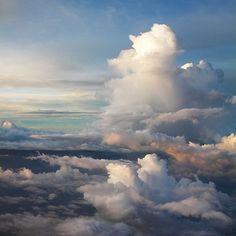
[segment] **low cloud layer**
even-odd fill
[[[102,235],[111,235],[115,233],[119,235],[169,235],[175,233],[175,235],[196,235],[201,232],[205,235],[221,235],[222,232],[226,232],[231,228],[232,220],[227,212],[229,199],[227,195],[217,191],[213,183],[205,183],[197,179],[193,180],[182,178],[178,180],[169,173],[166,160],[161,159],[155,154],[149,154],[135,161],[119,160],[110,161],[106,159],[100,160],[91,158],[50,156],[44,155],[27,159],[32,162],[36,161],[47,162],[52,166],[57,166],[58,170],[54,172],[46,172],[34,173],[30,169],[22,168],[17,171],[6,169],[0,171],[0,180],[4,187],[21,189],[24,196],[11,197],[7,195],[0,199],[9,205],[21,206],[23,211],[7,213],[2,210],[0,216],[1,221],[0,232],[12,232],[17,231],[19,235],[42,235],[79,235],[83,236]],[[58,204],[65,194],[70,194],[71,198],[62,204]],[[24,209],[26,201],[31,210]],[[82,212],[91,212],[87,216]],[[94,210],[88,210],[91,206]],[[83,211],[83,207],[88,209]]]
[[[126,148],[135,151],[161,151],[169,156],[172,161],[176,171],[180,173],[180,175],[191,175],[196,174],[206,176],[226,176],[235,178],[236,164],[236,156],[235,149],[236,145],[235,140],[235,134],[223,137],[215,144],[205,144],[201,145],[193,142],[187,142],[184,137],[173,137],[163,134],[158,134],[152,135],[148,132],[125,133],[110,133],[105,136],[104,142],[111,146],[116,146],[119,148]]]
[[[223,222],[230,222],[229,218],[217,210],[218,200],[213,184],[204,184],[200,181],[193,182],[187,179],[182,179],[178,182],[171,176],[168,175],[166,164],[165,160],[159,160],[155,154],[151,155],[149,154],[142,159],[138,159],[138,163],[139,167],[116,164],[111,164],[107,165],[108,178],[106,182],[93,185],[86,185],[79,188],[84,194],[85,199],[92,203],[105,218],[115,220],[126,219],[132,221],[129,217],[138,217],[134,221],[138,221],[140,210],[141,214],[147,212],[154,215],[159,215],[161,210],[165,210],[172,214],[203,219],[216,220]]]

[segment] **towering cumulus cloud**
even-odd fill
[[[132,42],[132,48],[121,51],[117,58],[109,60],[109,64],[117,71],[116,77],[107,83],[109,104],[102,115],[106,133],[103,140],[107,145],[133,150],[155,151],[160,150],[175,160],[174,170],[183,174],[197,174],[207,176],[235,176],[236,165],[235,160],[235,135],[226,133],[227,126],[233,124],[232,111],[233,104],[229,105],[230,98],[220,91],[224,74],[222,70],[216,69],[208,62],[201,60],[197,63],[188,62],[181,66],[177,66],[176,59],[183,51],[178,46],[174,32],[167,25],[154,24],[149,31],[136,36],[129,37]]]
[[[132,49],[123,50],[118,57],[119,58],[109,60],[109,64],[117,69],[118,71],[123,77],[119,79],[112,80],[108,85],[112,90],[110,101],[111,103],[107,110],[108,113],[133,113],[139,115],[145,112],[151,113],[158,111],[167,111],[175,109],[179,106],[178,96],[174,87],[173,74],[174,74],[175,56],[178,53],[175,36],[169,27],[165,25],[154,24],[150,31],[137,36],[130,35],[130,40],[133,42]]]
[[[149,32],[142,33],[138,36],[132,36],[129,37],[133,44],[131,49],[123,50],[117,58],[108,61],[111,66],[114,67],[120,76],[107,83],[109,98],[110,103],[105,110],[104,116],[107,123],[111,125],[115,129],[143,130],[144,129],[155,130],[169,133],[173,128],[176,123],[181,123],[182,127],[194,125],[199,128],[206,127],[210,118],[219,116],[222,111],[220,107],[224,99],[224,95],[217,90],[223,78],[223,72],[218,69],[214,69],[212,65],[203,60],[196,64],[191,63],[187,63],[178,68],[175,61],[177,55],[182,52],[177,45],[175,35],[171,29],[166,25],[154,24]],[[191,135],[186,132],[179,132],[179,134],[187,136],[191,138]],[[174,128],[176,135],[178,131]]]

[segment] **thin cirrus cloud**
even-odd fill
[[[96,91],[102,88],[104,83],[106,80],[106,75],[99,72],[94,74],[92,73],[82,72],[78,73],[75,69],[68,69],[66,65],[65,65],[52,54],[28,49],[13,49],[9,47],[1,50],[3,54],[3,58],[0,63],[1,95],[0,97],[2,110],[7,110],[7,106],[12,110],[17,112],[22,111],[30,111],[40,109],[53,109],[62,110],[64,104],[67,104],[68,110],[86,110],[86,107],[81,105],[80,102],[97,100],[95,96]],[[7,100],[8,102],[8,106],[3,102]],[[63,79],[66,75],[67,80]],[[87,109],[91,109],[89,105]]]

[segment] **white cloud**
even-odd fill
[[[175,64],[176,57],[181,51],[178,47],[175,35],[171,28],[166,25],[158,24],[154,24],[150,30],[137,36],[129,36],[132,43],[132,48],[121,51],[118,57],[108,61],[111,66],[115,68],[120,76],[106,83],[109,104],[103,111],[101,125],[104,129],[116,131],[129,130],[131,131],[148,129],[156,131],[167,132],[174,130],[178,135],[178,130],[170,125],[174,122],[185,122],[189,127],[182,130],[181,135],[184,133],[190,140],[198,136],[198,139],[211,139],[209,133],[213,133],[210,123],[212,119],[215,119],[224,109],[220,107],[224,101],[224,95],[219,92],[218,88],[223,78],[223,73],[220,69],[215,69],[211,64],[203,60],[196,64],[192,63],[187,63],[180,67]],[[193,129],[192,133],[199,131],[198,133],[190,135],[187,132],[191,133],[191,125],[198,123],[197,129]],[[163,123],[168,123],[168,126],[163,126]],[[162,125],[159,129],[155,127]]]
[[[118,221],[131,222],[136,223],[136,218],[143,217],[142,215],[153,213],[153,217],[157,217],[157,222],[162,210],[167,210],[172,214],[189,216],[203,220],[209,220],[223,221],[226,225],[230,222],[230,218],[223,213],[221,202],[224,198],[221,194],[217,192],[213,183],[205,184],[199,180],[193,181],[187,179],[183,179],[176,181],[173,177],[169,175],[166,165],[166,161],[160,159],[154,154],[150,154],[137,161],[138,166],[134,165],[130,166],[122,164],[110,164],[107,166],[108,178],[106,182],[89,185],[80,186],[80,191],[84,193],[84,198],[96,207],[99,215],[107,219]],[[198,204],[193,204],[197,202]]]
[[[130,36],[130,38],[133,43],[133,48],[122,51],[118,58],[109,60],[109,64],[115,67],[124,76],[120,79],[114,79],[107,84],[108,88],[110,88],[112,92],[110,100],[111,102],[107,109],[107,113],[132,113],[153,112],[153,110],[166,111],[173,109],[177,106],[178,100],[176,96],[171,75],[174,71],[174,67],[172,66],[176,52],[178,52],[176,42],[175,36],[169,27],[165,25],[154,24],[150,31],[144,33],[139,36]]]
[[[0,181],[11,185],[21,187],[27,189],[31,189],[27,187],[34,187],[39,188],[50,187],[62,190],[62,191],[66,191],[66,189],[72,189],[80,183],[82,183],[87,180],[91,180],[87,176],[82,174],[79,170],[80,169],[72,168],[69,166],[62,166],[55,172],[45,172],[34,174],[30,169],[24,168],[20,169],[15,172],[9,169],[0,169]],[[70,182],[65,186],[66,181]]]
[[[50,163],[50,165],[58,165],[63,167],[64,166],[68,166],[73,167],[82,168],[90,170],[95,170],[93,169],[101,170],[105,170],[107,164],[113,162],[113,161],[109,160],[110,161],[103,159],[96,159],[89,157],[80,157],[72,156],[74,157],[69,156],[57,157],[56,156],[54,157],[46,155],[43,155],[35,157],[31,158],[33,159],[37,159],[46,161]],[[116,161],[114,161],[114,162],[118,162]]]
[[[173,166],[174,170],[181,175],[191,175],[194,173],[205,176],[235,176],[236,171],[235,150],[235,135],[233,134],[223,137],[217,144],[205,144],[201,145],[193,142],[187,142],[184,137],[173,137],[159,133],[150,133],[148,129],[143,131],[129,132],[117,132],[107,133],[104,138],[104,142],[112,146],[135,151],[161,151],[168,155],[174,161]]]
[[[30,196],[18,197],[4,196],[0,201],[6,204],[20,204],[27,201],[39,215],[34,215],[29,212],[6,214],[0,214],[0,232],[16,230],[22,235],[29,235],[29,231],[35,235],[42,235],[44,231],[50,235],[82,235],[86,236],[101,235],[156,235],[160,234],[165,235],[172,234],[183,235],[191,231],[196,233],[206,229],[209,233],[222,232],[227,229],[231,220],[225,212],[228,201],[228,196],[218,191],[213,183],[204,183],[198,179],[194,181],[186,178],[175,179],[169,172],[166,160],[161,159],[155,154],[149,154],[135,161],[126,161],[120,160],[112,161],[105,159],[100,160],[89,158],[69,157],[48,156],[44,155],[28,159],[32,162],[36,159],[48,162],[52,165],[59,165],[59,169],[54,172],[33,173],[30,169],[22,168],[15,172],[8,169],[0,170],[0,181],[6,185],[19,188],[29,192]],[[89,204],[96,208],[96,212],[87,217],[78,214],[75,210],[79,210],[79,214],[85,205],[89,206]],[[65,197],[60,193],[68,194],[75,196],[73,200],[59,205],[53,205]],[[45,207],[38,208],[43,203]],[[67,215],[62,218],[59,214]],[[79,191],[84,194],[81,197]]]
[[[193,123],[193,124],[197,124],[199,121],[199,119],[205,119],[210,118],[215,116],[219,116],[222,114],[223,110],[222,108],[205,108],[201,109],[197,108],[188,108],[190,109],[184,108],[186,109],[182,109],[175,112],[163,113],[160,114],[155,117],[148,119],[147,123],[151,123],[153,125],[157,126],[163,123],[175,123],[179,121],[189,121]]]
[[[207,219],[213,219],[218,220],[224,222],[229,222],[229,218],[224,214],[223,213],[218,211],[212,210],[212,207],[210,203],[204,199],[198,199],[194,197],[189,197],[189,198],[176,202],[172,202],[164,204],[160,207],[160,209],[165,210],[167,210],[172,213],[177,214],[178,214],[189,217],[197,217],[195,218],[201,217]]]
[[[16,126],[13,122],[5,121],[5,122],[11,124],[8,128],[0,126],[0,147],[8,149],[38,149],[36,150],[45,149],[59,150],[82,149],[98,149],[102,147],[101,142],[102,138],[101,138],[100,134],[93,132],[88,132],[87,129],[79,134],[75,133],[50,132],[48,131],[32,129],[21,127]]]
[[[122,223],[117,223],[113,224],[108,222],[97,219],[89,218],[84,218],[80,218],[68,219],[63,222],[56,227],[56,229],[57,235],[68,236],[66,235],[73,236],[96,236],[94,235],[101,236],[113,236],[114,234],[122,236],[127,236],[131,235],[131,230],[126,224]]]
[[[221,138],[221,141],[215,146],[221,150],[227,151],[231,153],[236,153],[236,135],[233,133],[228,136],[225,136]]]
[[[22,168],[19,172],[19,175],[23,177],[28,179],[32,179],[33,175],[33,174],[31,170],[26,168]]]
[[[231,97],[226,101],[232,104],[236,104],[236,96],[233,96]]]

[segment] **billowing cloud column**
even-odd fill
[[[160,24],[154,24],[148,32],[144,32],[137,36],[130,35],[129,37],[132,42],[132,48],[121,51],[118,57],[108,61],[109,65],[115,69],[118,74],[117,78],[111,80],[106,84],[109,104],[102,115],[103,119],[102,124],[109,130],[121,130],[125,131],[148,130],[152,132],[163,132],[172,135],[185,135],[189,138],[202,139],[196,136],[212,136],[209,123],[209,119],[217,117],[223,112],[222,105],[225,100],[225,96],[218,89],[223,77],[223,71],[214,68],[211,64],[203,60],[196,64],[192,63],[187,63],[182,66],[178,67],[175,61],[177,56],[182,50],[178,47],[175,35],[171,28],[166,25]],[[175,126],[179,124],[189,132],[178,132]],[[193,126],[198,127],[190,131]],[[193,134],[195,131],[200,133]]]

